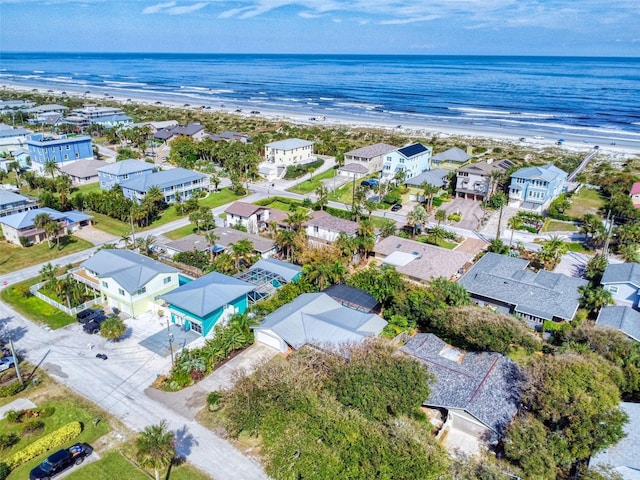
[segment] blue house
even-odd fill
[[[392,180],[399,171],[404,172],[404,180],[414,177],[430,169],[431,165],[432,148],[419,143],[416,143],[397,149],[384,155],[381,178],[386,181]]]
[[[168,304],[171,315],[171,321],[176,324],[205,336],[211,332],[215,324],[220,321],[227,321],[234,313],[244,313],[248,307],[247,294],[256,287],[251,284],[217,272],[213,272],[196,280],[187,283],[172,291],[159,297]]]
[[[75,136],[68,135],[56,136],[46,135],[39,133],[28,137],[26,142],[28,147],[32,167],[37,171],[42,172],[44,164],[48,161],[52,160],[61,165],[84,159],[92,159],[93,155],[92,140],[90,136],[79,135]]]
[[[564,192],[568,174],[551,164],[547,165],[521,168],[512,174],[509,190],[509,205],[541,213],[547,209],[552,200]]]
[[[157,171],[157,167],[153,164],[138,160],[128,159],[105,165],[97,169],[100,188],[103,190],[110,190],[113,186],[121,184],[131,179],[141,175],[147,175]]]
[[[177,201],[176,196],[177,194],[182,202],[193,197],[196,191],[207,191],[209,186],[209,176],[193,171],[182,168],[175,168],[167,170],[143,175],[139,175],[121,184],[122,189],[124,196],[140,203],[149,189],[154,186],[159,187],[163,194],[164,203],[173,203]]]

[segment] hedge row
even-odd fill
[[[82,431],[82,423],[77,422],[72,422],[37,440],[23,449],[10,456],[4,461],[12,470],[34,458],[52,449],[67,443],[78,436]]]

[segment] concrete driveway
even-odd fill
[[[447,214],[460,213],[462,217],[460,222],[453,223],[452,225],[458,228],[468,230],[477,230],[484,213],[481,207],[481,202],[468,199],[456,198],[451,201],[442,204],[442,206],[437,208],[446,210]]]

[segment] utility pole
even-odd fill
[[[170,331],[170,326],[169,319],[167,316],[167,328],[169,345],[171,357],[171,359],[172,369],[175,365],[174,361],[173,346],[173,336],[171,332]]]
[[[10,334],[9,339],[9,343],[12,356],[14,360],[14,369],[15,367],[17,377],[20,382],[20,383],[24,384],[20,370],[19,366],[19,362],[17,357],[15,353],[12,337]]]
[[[608,252],[611,235],[613,229],[614,223],[614,217],[610,218],[611,214],[611,210],[609,210],[608,213],[607,217],[608,229],[607,234],[603,248],[603,256],[608,259]]]

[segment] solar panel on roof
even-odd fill
[[[399,152],[406,157],[411,157],[428,150],[425,146],[419,143],[418,143],[399,149],[398,152]]]
[[[376,308],[379,302],[372,296],[366,292],[357,288],[342,284],[336,284],[327,288],[324,292],[341,303],[345,302],[354,307],[360,310],[370,311]]]

